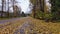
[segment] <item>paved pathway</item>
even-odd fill
[[[14,32],[14,34],[18,34],[19,31],[20,33],[21,34],[25,34],[25,29],[30,26],[28,22],[29,21],[26,22],[19,27],[21,29],[18,29],[18,30]]]
[[[19,20],[23,18],[27,18],[28,17],[23,17],[21,18],[13,18],[4,20],[0,20],[0,24],[3,24],[7,22],[13,22],[11,21]]]
[[[18,28],[14,33],[14,34],[18,34],[18,32],[21,34],[29,34],[27,33],[29,30],[30,34],[32,32],[32,28],[29,28],[34,26],[32,25],[30,20],[29,19],[26,21],[20,26]],[[27,18],[29,17],[25,17],[23,18],[15,18],[7,20],[0,20],[0,23],[5,24],[3,23],[10,22],[16,20],[20,20],[26,18]]]

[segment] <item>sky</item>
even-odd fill
[[[30,0],[16,0],[18,3],[15,4],[18,5],[19,9],[20,7],[22,12],[23,11],[25,13],[30,13],[31,9],[30,7],[32,6],[29,7],[30,3]],[[13,12],[13,8],[11,7],[10,8],[10,12]],[[8,6],[7,8],[8,4],[6,7],[6,9],[3,9],[7,11],[8,9],[7,10]],[[13,6],[12,5],[12,3],[10,3],[9,6]],[[1,0],[0,1],[0,7],[1,5]],[[0,9],[1,11],[1,7]]]
[[[46,0],[46,5],[51,6],[51,3],[50,5],[49,0]]]
[[[46,4],[48,8],[47,10],[50,11],[51,9],[51,3],[50,5],[49,0],[46,0]]]
[[[28,13],[29,13],[31,9],[29,8],[30,0],[17,0],[21,2],[20,5],[22,9],[23,12]],[[50,0],[46,0],[46,4],[49,8],[50,5],[48,1]],[[32,6],[31,5],[31,7],[32,7]]]
[[[32,4],[30,3],[30,0],[16,0],[21,3],[18,3],[18,4],[21,8],[23,12],[28,13],[30,13],[32,9],[32,8],[30,8],[31,7],[32,7]],[[51,4],[49,4],[49,0],[46,0],[46,4],[50,9]],[[30,5],[31,4],[31,6],[29,7],[29,3]]]
[[[16,1],[20,2],[15,5],[19,5],[17,6],[21,8],[21,12],[22,11],[25,13],[30,13],[32,9],[32,7],[31,9],[32,5],[30,2],[30,0],[16,0]],[[50,0],[46,0],[46,5],[49,6],[50,6],[49,2],[48,1]],[[13,9],[11,6],[10,10],[10,12],[13,12]],[[6,7],[6,11],[7,9],[9,7]],[[12,5],[10,2],[10,6]],[[29,8],[30,3],[31,5],[30,7]],[[1,3],[1,0],[0,1],[0,3]],[[1,5],[1,4],[0,4],[0,5]]]
[[[23,12],[28,13],[29,13],[31,9],[29,8],[30,2],[30,0],[16,0],[21,3],[18,3],[20,6]]]

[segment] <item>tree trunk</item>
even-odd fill
[[[7,12],[8,16],[6,17],[9,17],[9,0],[8,1],[8,11]]]
[[[4,6],[4,0],[2,0],[2,7],[1,18],[3,17],[3,12],[4,8],[3,10]]]

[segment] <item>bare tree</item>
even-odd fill
[[[9,0],[8,1],[8,9],[7,14],[8,16],[6,17],[9,17]]]
[[[6,10],[6,0],[5,0],[4,4],[5,2],[4,6],[5,4],[4,8],[5,6],[5,12]]]
[[[2,1],[2,7],[1,18],[3,17],[3,12],[4,8],[3,10],[4,6],[4,0],[0,0]]]
[[[14,8],[15,0],[11,0],[13,6],[13,10],[14,12]]]
[[[11,0],[13,7],[13,13],[15,17],[17,15],[15,14],[18,8],[18,10],[19,10],[18,6],[14,4],[19,3],[15,0]]]

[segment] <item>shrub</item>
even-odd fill
[[[40,11],[36,14],[36,18],[41,19],[45,19],[43,18],[44,14],[42,11],[41,11]]]

